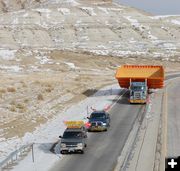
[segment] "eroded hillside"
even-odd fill
[[[39,49],[37,50],[46,49],[51,50],[55,49],[62,50],[67,50],[81,52],[87,52],[104,55],[115,56],[135,56],[139,55],[145,57],[161,58],[165,60],[179,61],[178,54],[179,56],[180,24],[180,16],[160,16],[156,17],[147,15],[132,8],[114,4],[106,3],[94,4],[82,3],[75,1],[46,1],[38,5],[38,3],[33,1],[37,5],[32,5],[32,8],[24,9],[18,11],[5,13],[0,16],[0,48],[2,49],[15,50],[14,53],[21,49],[28,51],[34,49]]]

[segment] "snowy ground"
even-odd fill
[[[32,156],[31,151],[18,165],[13,167],[13,170],[22,171],[26,168],[27,171],[41,170],[45,171],[51,168],[52,165],[63,157],[59,152],[58,144],[55,150],[56,155],[49,151],[52,148],[53,144],[59,141],[58,136],[62,134],[65,128],[63,121],[72,120],[82,120],[86,122],[86,118],[92,111],[92,109],[100,110],[109,108],[113,103],[113,99],[118,98],[118,94],[119,94],[121,90],[117,84],[116,85],[108,86],[100,90],[92,96],[86,99],[64,111],[59,112],[57,116],[52,120],[43,125],[37,129],[32,133],[26,133],[25,136],[20,139],[16,138],[6,141],[3,145],[1,142],[0,148],[9,148],[9,147],[13,148],[18,147],[22,145],[31,143],[35,143],[34,147],[34,151],[35,163],[32,162]]]

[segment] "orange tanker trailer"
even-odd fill
[[[164,70],[163,66],[142,65],[141,65],[124,65],[118,68],[115,76],[118,81],[121,88],[128,88],[130,91],[130,100],[129,98],[130,103],[146,103],[147,98],[148,90],[151,89],[163,88],[164,84]]]

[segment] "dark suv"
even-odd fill
[[[63,136],[59,136],[61,139],[60,148],[61,154],[64,154],[70,152],[79,152],[84,153],[84,149],[87,145],[87,131],[85,127],[84,126],[80,128],[66,128],[66,129],[63,134]]]
[[[110,125],[110,117],[108,113],[104,111],[95,111],[91,113],[90,117],[88,117],[89,121],[88,119],[88,131],[107,131],[107,130]]]

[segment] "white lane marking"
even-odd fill
[[[126,90],[125,91],[122,95],[119,96],[117,100],[113,103],[107,111],[111,110],[112,108],[121,97],[128,92],[128,89],[123,89],[122,91]]]

